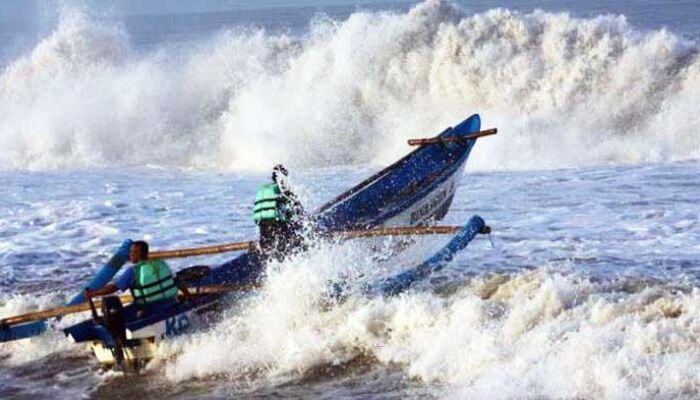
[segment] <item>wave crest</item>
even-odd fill
[[[700,94],[700,67],[696,44],[665,30],[642,32],[630,27],[623,16],[600,16],[589,19],[574,18],[567,14],[541,11],[525,14],[501,8],[470,16],[449,2],[427,1],[402,14],[386,12],[356,12],[343,22],[317,16],[310,24],[308,33],[302,36],[272,35],[260,30],[234,29],[183,47],[164,46],[146,54],[130,48],[128,36],[120,26],[77,11],[64,11],[54,32],[27,55],[11,63],[0,75],[0,143],[5,149],[0,156],[0,169],[30,169],[157,164],[187,167],[209,167],[239,170],[268,168],[279,161],[302,167],[365,163],[387,163],[408,150],[404,139],[434,134],[474,112],[481,113],[486,126],[499,126],[500,136],[483,141],[473,160],[479,169],[555,168],[589,164],[681,160],[700,157],[700,117],[692,110]]]

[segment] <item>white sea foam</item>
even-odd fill
[[[6,366],[21,365],[31,361],[38,360],[55,353],[60,353],[78,350],[65,337],[61,331],[54,328],[53,321],[46,332],[39,336],[7,343],[0,343],[0,364]],[[0,298],[0,318],[5,318],[65,304],[65,297],[61,294],[54,293],[47,295],[38,296],[32,295],[5,295]],[[69,321],[76,321],[73,317]]]
[[[462,223],[477,212],[494,228],[494,248],[485,237],[478,237],[449,267],[438,273],[448,288],[426,282],[414,291],[393,299],[371,299],[354,294],[341,305],[328,305],[324,294],[332,277],[351,276],[357,287],[422,261],[448,238],[422,238],[405,252],[381,262],[373,259],[389,246],[370,250],[360,240],[316,249],[285,264],[271,266],[265,287],[256,295],[231,305],[222,322],[208,331],[182,337],[166,347],[151,368],[154,375],[137,383],[144,391],[197,386],[238,394],[241,387],[267,393],[284,387],[314,391],[358,381],[363,390],[370,390],[355,366],[368,364],[380,377],[379,390],[394,390],[410,396],[400,381],[405,374],[416,386],[457,398],[587,397],[640,398],[695,396],[700,390],[697,371],[698,291],[700,241],[697,174],[700,162],[629,166],[613,166],[545,171],[471,174],[463,179],[445,224]],[[250,215],[255,188],[269,176],[134,169],[36,173],[1,173],[5,189],[0,199],[0,291],[32,293],[24,296],[0,295],[0,317],[60,304],[77,292],[124,238],[148,238],[155,249],[184,248],[256,238]],[[18,375],[43,394],[56,382],[43,368],[66,371],[66,386],[89,395],[93,382],[75,373],[92,375],[95,365],[82,344],[72,344],[58,329],[24,343],[0,344],[0,368],[7,372],[0,381],[16,384]],[[292,171],[296,182],[309,194],[308,210],[368,175],[368,171],[342,168],[323,171]],[[234,255],[169,261],[174,270],[194,264],[216,265]],[[89,318],[89,314],[61,321],[61,327]],[[122,390],[122,381],[105,384],[108,390]],[[201,226],[209,232],[205,237],[196,233]],[[44,188],[52,193],[47,202]]]
[[[574,398],[578,397],[623,398],[672,397],[696,391],[700,388],[697,333],[700,329],[700,293],[696,290],[684,294],[661,286],[633,288],[622,285],[593,283],[584,277],[542,270],[509,275],[495,275],[476,279],[448,297],[424,292],[387,299],[352,298],[342,306],[324,307],[319,291],[325,278],[299,264],[273,276],[266,290],[238,314],[230,316],[215,330],[178,343],[180,354],[166,365],[167,376],[176,381],[193,377],[228,376],[236,381],[269,383],[301,378],[318,366],[342,364],[360,356],[402,368],[409,377],[446,387],[446,395],[458,398]]]
[[[485,127],[499,126],[500,136],[481,141],[473,163],[480,169],[546,168],[601,163],[679,160],[700,157],[700,118],[694,110],[700,95],[700,65],[696,45],[666,30],[642,32],[629,25],[623,16],[602,16],[581,20],[564,13],[536,12],[525,14],[501,8],[470,16],[448,2],[426,1],[406,13],[358,12],[341,21],[320,17],[313,20],[304,36],[275,35],[259,30],[235,28],[184,46],[167,46],[145,53],[130,48],[128,33],[120,24],[76,9],[64,9],[55,30],[25,55],[11,62],[0,75],[0,168],[38,169],[68,167],[162,164],[189,167],[210,167],[240,170],[266,168],[279,161],[302,167],[390,161],[407,151],[405,138],[431,135],[477,111],[482,114]]]

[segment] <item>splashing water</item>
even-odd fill
[[[585,278],[541,271],[507,275],[496,275],[475,279],[447,296],[425,292],[388,299],[351,299],[348,303],[326,309],[320,306],[319,287],[313,283],[317,269],[313,272],[296,270],[272,277],[263,295],[245,306],[240,314],[229,318],[214,330],[183,341],[176,361],[166,366],[168,377],[176,381],[216,375],[239,379],[250,375],[269,382],[299,379],[321,365],[344,365],[359,359],[370,359],[382,365],[400,365],[407,375],[426,383],[440,383],[450,388],[446,393],[456,397],[516,398],[521,397],[574,398],[582,396],[604,398],[640,398],[652,393],[668,396],[698,389],[695,334],[700,330],[699,296],[697,290],[685,293],[664,286],[636,287],[624,284],[594,283]]]
[[[698,329],[698,254],[697,162],[653,165],[582,168],[571,170],[469,174],[464,177],[446,224],[463,222],[476,211],[494,228],[494,249],[485,237],[477,240],[447,268],[414,290],[394,298],[371,298],[355,293],[338,305],[327,299],[328,283],[345,276],[356,286],[413,266],[438,249],[446,238],[423,238],[398,257],[380,258],[385,243],[348,242],[324,246],[282,264],[269,265],[265,288],[232,304],[216,326],[164,345],[156,362],[138,380],[97,373],[94,361],[57,331],[26,344],[0,347],[0,364],[12,377],[0,375],[0,385],[26,386],[47,395],[35,382],[55,382],[54,377],[40,375],[38,366],[86,378],[63,380],[67,395],[93,393],[97,397],[119,394],[126,398],[169,392],[175,398],[217,393],[222,397],[245,394],[258,395],[318,396],[317,391],[360,396],[365,392],[390,393],[408,397],[453,397],[640,398],[694,396],[699,390],[695,337]],[[3,295],[2,317],[26,310],[31,305],[46,306],[67,299],[123,238],[150,236],[155,248],[179,248],[255,237],[248,214],[256,184],[266,177],[146,170],[65,172],[4,173],[9,195],[0,200],[4,216],[0,218],[6,237],[1,240],[0,272],[13,271],[12,280],[0,282],[0,291],[28,291],[24,296]],[[296,181],[314,196],[304,199],[309,209],[367,175],[366,171],[342,169],[293,173]],[[52,202],[42,206],[32,185],[46,186],[56,194]],[[217,264],[222,258],[171,262],[174,269],[202,262]],[[59,287],[63,297],[49,293]]]
[[[307,255],[269,266],[265,288],[233,302],[215,326],[162,345],[159,356],[139,378],[100,372],[82,348],[72,345],[59,330],[83,317],[65,318],[41,338],[0,346],[0,397],[197,398],[254,396],[301,397],[371,397],[380,394],[408,398],[695,398],[700,391],[698,356],[700,253],[698,161],[699,149],[700,62],[696,43],[668,30],[640,31],[620,16],[574,17],[566,13],[496,9],[470,15],[451,3],[427,0],[405,12],[358,11],[343,20],[318,15],[301,34],[276,33],[241,25],[177,45],[166,43],[145,49],[135,46],[124,24],[76,8],[63,8],[56,28],[22,56],[8,61],[0,76],[0,170],[0,180],[0,317],[63,303],[126,237],[147,239],[157,248],[177,248],[250,239],[257,233],[249,215],[254,192],[272,164],[287,163],[309,210],[407,152],[406,138],[433,134],[479,111],[486,127],[499,127],[499,135],[477,143],[446,223],[461,223],[477,212],[494,228],[494,249],[486,239],[477,240],[447,268],[414,290],[392,299],[353,294],[343,303],[333,303],[326,295],[330,281],[347,278],[356,286],[415,265],[442,245],[441,239],[422,239],[398,257],[371,258],[389,248],[388,243],[355,241],[315,248]],[[227,259],[228,255],[200,261],[214,265]],[[190,264],[172,261],[176,270]],[[228,172],[191,171],[211,168]]]
[[[693,107],[700,96],[700,64],[695,43],[665,30],[642,32],[629,25],[623,16],[602,16],[586,19],[542,11],[522,13],[500,8],[470,16],[448,2],[426,1],[406,13],[357,12],[342,21],[321,17],[313,19],[306,33],[294,36],[243,27],[224,31],[182,47],[167,46],[146,52],[134,51],[121,24],[65,7],[54,31],[27,54],[11,62],[0,75],[0,144],[5,150],[0,156],[0,168],[31,169],[158,164],[186,167],[210,167],[239,170],[268,168],[274,161],[307,167],[370,162],[386,163],[404,152],[405,138],[431,135],[477,111],[490,126],[498,126],[502,134],[484,145],[486,149],[473,157],[478,169],[552,168],[603,163],[686,160],[700,156],[699,121]]]

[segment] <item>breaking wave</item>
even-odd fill
[[[443,396],[458,398],[669,398],[697,393],[700,389],[697,333],[700,328],[700,293],[696,290],[680,291],[672,287],[640,281],[596,283],[581,276],[538,270],[507,275],[490,275],[477,278],[443,294],[424,291],[387,299],[352,298],[343,304],[325,308],[317,267],[294,266],[272,276],[262,296],[248,302],[211,332],[203,333],[182,341],[173,351],[177,355],[164,362],[168,377],[174,381],[214,376],[227,378],[243,387],[249,385],[302,381],[324,366],[340,370],[357,362],[399,367],[407,377],[443,389]]]
[[[76,9],[63,9],[56,28],[25,55],[9,62],[0,75],[0,169],[10,169],[158,165],[242,170],[266,168],[279,161],[302,167],[365,163],[385,163],[406,152],[405,138],[434,134],[475,112],[481,113],[486,127],[498,126],[500,135],[481,142],[472,164],[479,169],[554,168],[589,164],[680,160],[700,157],[700,117],[696,109],[700,94],[700,63],[696,44],[666,30],[642,32],[629,25],[623,16],[604,15],[587,20],[565,14],[540,11],[525,14],[501,8],[470,16],[446,1],[425,1],[406,13],[358,12],[341,21],[319,16],[312,20],[304,36],[276,35],[250,28],[234,28],[183,46],[164,45],[154,51],[137,51],[130,46],[128,32],[119,24]]]

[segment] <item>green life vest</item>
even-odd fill
[[[135,276],[135,281],[131,291],[136,304],[144,305],[159,301],[176,297],[178,291],[171,271],[167,264],[162,260],[157,259],[139,262],[134,268]]]
[[[255,199],[253,214],[253,219],[257,225],[263,221],[268,221],[287,222],[290,218],[291,213],[277,183],[264,184],[257,192]]]

